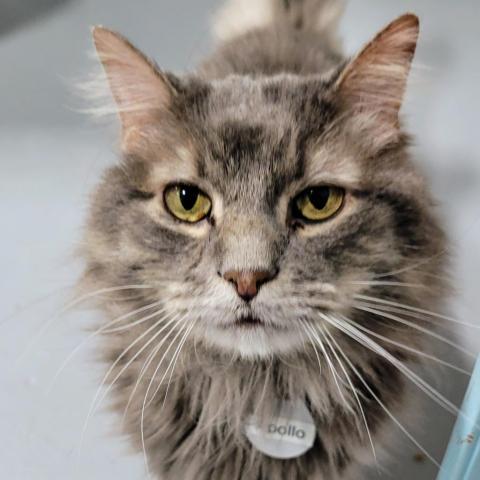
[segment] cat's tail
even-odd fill
[[[214,17],[213,31],[218,40],[227,41],[244,34],[252,30],[290,27],[296,30],[308,30],[317,32],[323,35],[333,43],[338,43],[337,32],[338,22],[343,12],[344,0],[228,0],[220,9]]]

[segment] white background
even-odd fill
[[[181,0],[73,0],[67,6],[0,39],[0,478],[9,480],[106,479],[141,479],[145,476],[141,457],[128,455],[126,443],[108,434],[115,418],[104,412],[95,415],[89,423],[80,455],[79,445],[85,419],[101,375],[90,348],[80,351],[49,390],[52,380],[65,358],[86,335],[84,329],[95,321],[93,312],[81,311],[54,317],[65,302],[81,268],[74,257],[90,191],[103,168],[115,159],[115,129],[97,126],[76,111],[81,104],[74,96],[69,85],[85,75],[91,64],[86,55],[90,49],[89,26],[101,23],[119,30],[156,59],[163,68],[179,72],[193,66],[209,46],[208,23],[217,1]],[[476,324],[480,303],[477,275],[480,269],[480,130],[479,126],[480,98],[480,3],[476,0],[423,0],[402,2],[391,0],[351,0],[341,26],[347,53],[352,53],[395,16],[409,9],[421,15],[422,33],[414,75],[404,112],[409,128],[416,133],[415,155],[430,179],[453,244],[453,262],[458,294],[452,308],[458,318]],[[411,457],[417,450],[406,443],[392,454],[398,461],[384,467],[392,473],[377,478],[427,480],[435,478],[436,470],[429,462],[415,463]],[[440,460],[452,418],[429,403],[419,441]],[[440,384],[441,390],[457,400],[463,395],[462,381],[447,373]],[[475,328],[460,332],[463,342],[471,351],[479,351],[480,337]],[[52,318],[51,326],[41,337],[36,334]]]

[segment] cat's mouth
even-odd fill
[[[264,322],[260,319],[257,317],[250,315],[245,315],[236,319],[233,325],[238,328],[251,328],[264,326]]]
[[[259,328],[264,328],[268,325],[260,318],[256,316],[249,314],[238,315],[233,321],[221,325],[221,330],[251,330]]]
[[[260,329],[267,329],[282,330],[286,328],[272,323],[271,322],[267,322],[256,316],[250,314],[246,314],[238,317],[231,323],[224,325],[223,329],[249,330]]]

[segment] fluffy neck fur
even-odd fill
[[[303,354],[251,361],[215,354],[213,349],[191,345],[183,349],[171,379],[166,369],[171,357],[167,355],[163,368],[156,372],[150,395],[160,387],[153,401],[145,410],[143,439],[152,472],[162,472],[161,478],[181,478],[186,480],[265,479],[275,478],[280,480],[325,478],[332,479],[358,478],[360,465],[370,463],[372,455],[369,440],[352,391],[342,385],[339,389],[331,372],[326,366],[319,368],[313,349],[306,347]],[[297,459],[282,461],[268,458],[252,448],[244,434],[245,423],[252,414],[267,421],[273,416],[279,399],[293,400],[304,399],[316,422],[317,436],[313,449]],[[367,384],[353,380],[361,398],[370,432],[376,439],[378,455],[384,453],[380,440],[389,437],[389,423],[384,412],[373,400],[371,388],[400,419],[412,399],[406,404],[403,392],[404,386],[395,369],[386,361],[372,361],[363,354],[349,350],[351,360],[360,371]],[[130,405],[126,419],[125,430],[139,449],[143,449],[139,420],[145,407],[144,398],[156,366],[152,365],[144,375],[137,394]],[[117,400],[116,407],[122,412],[133,385],[121,381],[116,387]],[[140,374],[141,360],[128,371],[134,379]]]

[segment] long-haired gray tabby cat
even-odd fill
[[[359,479],[361,466],[381,462],[394,430],[409,434],[408,413],[417,408],[407,390],[408,377],[418,379],[408,365],[432,353],[427,312],[439,309],[447,287],[443,282],[445,239],[433,213],[429,191],[408,155],[409,138],[402,128],[399,113],[419,31],[418,17],[408,13],[389,24],[350,61],[343,58],[335,29],[341,8],[335,0],[237,0],[229,2],[217,15],[216,31],[219,43],[215,52],[194,73],[180,77],[164,72],[120,35],[99,26],[92,33],[122,125],[122,159],[108,171],[93,198],[84,253],[87,264],[82,286],[110,293],[99,303],[111,322],[105,325],[104,356],[109,365],[103,381],[112,386],[115,407],[123,416],[123,428],[139,451],[143,451],[151,475],[165,480],[309,480]],[[249,424],[261,432],[282,405],[294,404],[308,412],[315,433],[312,447],[289,459],[267,454],[245,434]],[[260,441],[284,441],[268,431]]]

